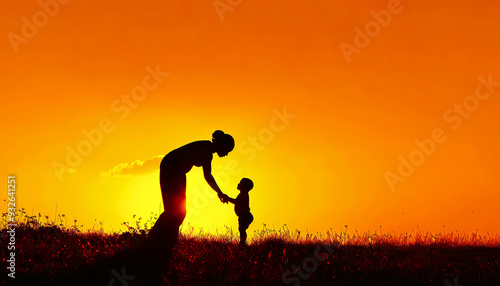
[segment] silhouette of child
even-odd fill
[[[227,196],[227,201],[232,203],[235,205],[234,209],[236,214],[238,218],[240,237],[240,246],[245,246],[246,244],[247,235],[246,231],[254,219],[252,214],[250,213],[249,202],[249,197],[248,193],[253,187],[253,182],[247,178],[243,178],[238,185],[236,189],[240,190],[240,194],[234,199]]]

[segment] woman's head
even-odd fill
[[[227,134],[220,130],[217,130],[213,133],[212,138],[212,142],[213,142],[215,146],[215,150],[219,156],[219,157],[223,157],[225,156],[234,149],[235,143],[233,138],[231,135]]]

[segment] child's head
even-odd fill
[[[238,185],[237,189],[241,191],[248,192],[253,188],[253,182],[251,180],[247,178],[243,178]]]

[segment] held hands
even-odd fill
[[[217,194],[219,195],[218,196],[220,200],[222,203],[226,203],[226,204],[228,203],[228,199],[229,197],[225,194],[221,192]]]

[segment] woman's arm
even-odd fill
[[[228,201],[227,200],[228,196],[223,193],[222,192],[216,182],[212,174],[211,173],[211,166],[210,162],[207,164],[203,165],[203,169],[204,175],[205,180],[206,180],[210,187],[216,191],[219,198],[223,203]]]

